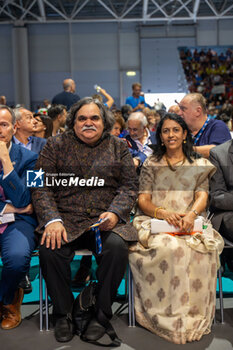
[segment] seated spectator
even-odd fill
[[[72,286],[77,288],[85,286],[86,283],[90,280],[91,276],[92,256],[83,256],[80,262],[80,266],[74,277],[72,281]],[[121,136],[125,126],[124,120],[121,115],[121,112],[117,111],[119,112],[113,113],[115,118],[115,122],[111,131],[110,134],[114,136],[119,137]],[[91,96],[94,100],[96,97]]]
[[[194,142],[194,147],[195,151],[202,155],[203,157],[208,158],[210,149],[214,147],[231,139],[231,136],[229,130],[223,121],[211,118],[207,116],[206,104],[206,100],[201,94],[197,93],[190,93],[185,96],[178,105],[180,109],[179,115],[181,115],[187,124],[193,136]]]
[[[43,138],[35,136],[34,135],[36,128],[37,121],[34,118],[32,112],[23,107],[19,107],[14,109],[14,113],[16,118],[15,129],[15,133],[12,139],[12,142],[38,154],[40,153],[46,142],[47,141]],[[19,287],[23,288],[25,294],[29,294],[32,290],[32,286],[28,275],[27,273],[20,283]]]
[[[210,182],[210,205],[211,211],[214,215],[212,219],[212,223],[214,228],[219,231],[221,235],[233,243],[233,185],[232,178],[233,160],[232,156],[233,152],[233,141],[231,140],[218,146],[211,150],[210,155],[210,160],[215,166],[217,170]],[[233,271],[233,257],[231,251],[226,249],[223,254],[223,257],[226,261],[231,271]]]
[[[215,170],[214,166],[206,159],[200,157],[193,151],[192,140],[188,127],[180,116],[168,113],[163,117],[158,126],[156,134],[157,140],[153,155],[149,156],[144,163],[141,171],[138,203],[139,209],[133,222],[133,226],[137,229],[139,242],[130,246],[129,259],[135,285],[135,301],[136,319],[142,326],[162,337],[177,344],[200,340],[203,335],[209,333],[212,325],[215,313],[215,302],[218,261],[218,254],[222,251],[223,241],[220,235],[212,230],[211,224],[206,231],[193,233],[194,221],[199,215],[205,215],[208,197],[209,178]],[[151,218],[163,220],[178,229],[180,234],[162,232],[155,234],[151,234]]]
[[[47,116],[43,115],[39,113],[35,113],[37,114],[34,114],[34,118],[35,118],[37,122],[35,125],[35,127],[34,136],[43,138],[47,139],[48,137],[52,136],[53,127],[53,123],[51,118]]]
[[[129,116],[132,112],[132,108],[131,106],[126,104],[127,105],[123,105],[121,108],[121,112],[123,117],[126,123],[126,120],[127,122]],[[233,89],[232,90],[233,92]]]
[[[1,95],[0,98],[0,104],[2,105],[6,105],[7,103],[6,97],[3,95]]]
[[[73,259],[75,249],[90,249],[95,256],[98,264],[97,274],[98,280],[95,309],[92,310],[87,328],[82,335],[83,340],[93,342],[101,338],[113,328],[109,324],[112,314],[111,306],[115,297],[120,283],[124,275],[128,259],[128,241],[136,240],[136,231],[130,224],[130,211],[135,201],[137,193],[137,179],[131,156],[124,142],[110,134],[114,121],[112,114],[104,105],[97,100],[88,97],[81,100],[71,108],[67,131],[53,138],[49,138],[47,143],[39,157],[36,168],[44,170],[46,182],[46,170],[50,173],[63,173],[74,174],[74,178],[85,184],[78,186],[73,183],[66,187],[45,187],[35,188],[33,194],[33,203],[38,217],[39,225],[36,230],[41,235],[40,254],[40,260],[42,271],[54,309],[55,327],[55,336],[57,341],[62,342],[70,341],[74,335],[74,328],[72,320],[72,313],[74,298],[70,287],[71,283],[70,263]],[[95,233],[90,229],[90,225],[105,217],[105,221],[100,226],[100,233]],[[85,183],[93,178],[99,182],[91,186]]]
[[[64,132],[64,128],[66,124],[67,112],[66,108],[65,106],[61,104],[56,104],[58,105],[53,105],[49,108],[48,112],[48,116],[52,119],[53,125],[53,127],[52,136],[56,136],[56,135]]]
[[[220,113],[216,118],[216,119],[221,120],[226,124],[229,130],[231,130],[231,117],[225,113]]]
[[[173,105],[169,107],[168,112],[168,113],[179,114],[180,110],[179,105]]]
[[[133,158],[134,164],[137,170],[139,171],[143,163],[148,155],[152,154],[152,149],[148,146],[156,143],[155,133],[150,131],[149,132],[147,120],[145,116],[142,112],[133,112],[129,117],[127,122],[129,134],[125,137],[127,141],[130,152]]]
[[[111,135],[113,135],[119,137],[124,137],[126,136],[125,129],[125,123],[123,118],[120,111],[120,113],[113,113],[115,118],[115,122],[111,131]]]
[[[148,129],[153,132],[157,131],[156,130],[156,128],[160,120],[160,115],[154,110],[147,107],[143,109],[143,113],[146,117],[148,122]]]
[[[40,153],[46,142],[46,140],[42,138],[34,136],[33,136],[36,128],[36,124],[37,122],[33,116],[33,113],[23,107],[18,107],[20,108],[15,108],[14,111],[16,118],[16,131],[12,141],[17,144],[21,145],[23,147],[36,153]]]
[[[30,190],[26,186],[26,176],[27,170],[33,170],[38,155],[16,144],[11,142],[15,129],[15,116],[13,111],[7,106],[0,105],[0,205],[1,221],[6,221],[0,224],[0,249],[3,266],[0,283],[0,314],[1,328],[9,330],[18,326],[21,321],[21,313],[20,309],[23,298],[23,289],[18,287],[19,283],[25,275],[30,266],[31,255],[36,245],[34,231],[36,224],[35,218],[31,215],[33,211],[31,201]]]

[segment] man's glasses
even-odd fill
[[[176,100],[173,101],[179,106],[179,107],[181,111],[185,111],[186,109],[187,108],[183,106]]]

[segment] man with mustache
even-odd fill
[[[92,318],[82,338],[87,341],[97,341],[105,334],[107,325],[112,315],[111,306],[116,295],[117,290],[125,271],[128,259],[128,241],[136,240],[136,231],[130,224],[130,212],[136,199],[138,184],[132,158],[124,141],[109,134],[115,121],[110,111],[97,99],[88,97],[81,100],[71,108],[69,117],[67,122],[68,130],[61,134],[49,139],[38,160],[36,168],[45,171],[45,181],[52,174],[58,174],[62,180],[57,187],[41,187],[33,190],[33,203],[38,217],[39,225],[36,230],[41,235],[40,260],[43,275],[46,281],[49,294],[53,304],[53,313],[55,321],[55,339],[60,342],[66,342],[72,339],[73,333],[72,311],[74,299],[70,288],[71,282],[70,263],[73,259],[75,250],[86,248],[92,251],[95,256],[98,265],[97,274],[98,281],[95,310]],[[100,226],[100,234],[94,232],[89,227],[101,219],[106,219]],[[92,186],[88,186],[88,180],[94,177],[96,183]]]

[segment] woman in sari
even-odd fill
[[[204,334],[209,334],[215,311],[216,279],[219,258],[218,257],[223,247],[223,241],[220,235],[212,229],[210,223],[203,231],[193,234],[194,220],[200,215],[204,216],[208,197],[208,179],[215,171],[214,166],[206,159],[200,157],[193,150],[191,135],[183,119],[179,115],[166,113],[160,122],[157,129],[157,144],[153,154],[145,161],[141,172],[138,204],[139,209],[133,223],[138,231],[138,242],[130,247],[129,257],[135,285],[135,299],[136,319],[140,324],[163,338],[178,344],[183,344],[189,341],[199,340]],[[179,229],[179,235],[165,233],[151,234],[150,226],[151,218],[164,220]]]

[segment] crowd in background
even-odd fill
[[[207,99],[207,112],[209,117],[219,119],[224,121],[232,132],[233,127],[232,123],[233,111],[233,48],[220,49],[214,49],[180,48],[180,56],[190,92],[199,92]],[[125,123],[130,113],[135,109],[128,104],[119,107],[115,105],[113,97],[106,91],[97,85],[97,93],[93,97],[105,102],[105,105],[112,110],[117,119],[116,122],[118,131],[115,131],[116,136],[119,136],[125,128]],[[145,102],[142,109],[148,120],[148,126],[151,131],[156,131],[156,126],[164,112],[165,107],[162,103],[149,106]],[[48,116],[48,111],[51,106],[51,102],[47,99],[45,99],[37,108],[35,112],[36,119],[40,118],[43,123],[49,124],[49,119],[42,116]],[[1,95],[0,98],[0,104],[7,104],[6,96]],[[144,99],[140,88],[140,99]],[[50,132],[47,132],[45,137],[50,136]],[[132,97],[128,97],[126,102]]]
[[[180,51],[180,56],[190,92],[199,92],[207,99],[208,114],[212,117],[220,119],[227,123],[230,122],[230,129],[232,129],[231,122],[233,111],[233,49],[231,48],[213,50],[213,49],[197,49],[182,48]]]

